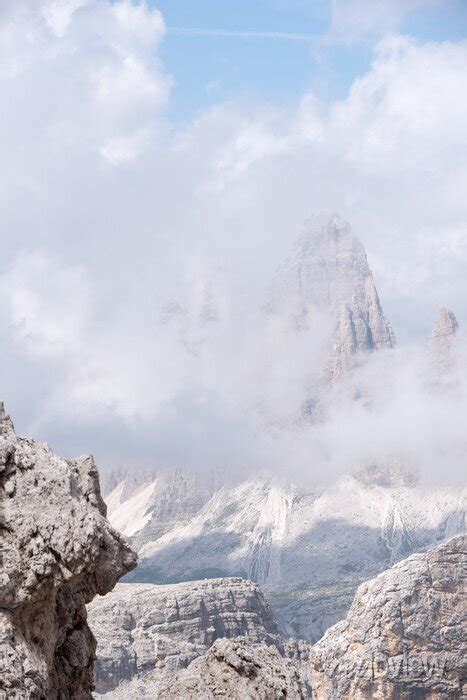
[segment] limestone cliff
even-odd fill
[[[467,687],[465,672],[465,631],[463,627],[465,606],[465,570],[466,556],[464,535],[459,535],[425,553],[415,554],[360,586],[346,619],[328,630],[320,642],[314,646],[312,654],[314,697],[324,700],[328,698],[391,700],[402,698],[431,698],[464,697]]]
[[[92,698],[95,640],[87,624],[85,606],[97,593],[106,594],[120,577],[136,566],[136,556],[124,538],[112,528],[105,518],[106,507],[100,495],[97,470],[91,457],[81,457],[75,460],[66,460],[55,456],[48,446],[15,435],[12,422],[0,404],[0,518],[2,567],[0,577],[0,697],[24,699]]]
[[[422,698],[441,700],[464,697],[467,689],[465,674],[464,612],[465,606],[465,539],[459,535],[426,552],[415,554],[360,586],[346,619],[332,627],[315,646],[281,637],[258,588],[253,583],[236,579],[222,579],[158,587],[123,584],[104,601],[95,601],[90,614],[102,639],[103,664],[107,679],[124,679],[104,698],[181,698],[185,699],[228,697],[236,699],[304,698],[312,697],[318,700],[396,700]],[[129,649],[127,660],[119,666],[123,644]]]
[[[273,614],[258,586],[252,582],[238,578],[223,578],[168,585],[138,584],[119,584],[112,593],[104,598],[96,598],[89,606],[89,621],[98,641],[96,671],[96,690],[102,693],[112,690],[125,681],[133,681],[133,685],[146,676],[145,684],[154,683],[167,674],[172,675],[206,652],[216,639],[244,636],[252,643],[280,644],[281,640]]]
[[[266,307],[270,313],[286,315],[297,330],[309,327],[318,327],[327,321],[331,324],[331,339],[324,365],[325,378],[332,383],[350,369],[359,352],[393,347],[395,343],[394,333],[383,313],[365,251],[361,243],[353,234],[349,224],[335,214],[319,213],[308,220],[292,254],[278,270],[271,286]]]

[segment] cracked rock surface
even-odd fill
[[[244,636],[252,643],[280,645],[282,641],[273,614],[260,589],[255,583],[239,578],[222,578],[167,585],[119,583],[113,592],[104,598],[96,598],[88,607],[89,623],[97,638],[96,691],[103,693],[113,690],[121,682],[153,671],[157,677],[178,672],[206,652],[216,639]]]
[[[168,697],[183,700],[193,700],[201,698],[208,700],[221,697],[237,700],[276,700],[288,698],[297,699],[311,697],[311,691],[300,671],[300,667],[298,663],[281,655],[276,647],[263,644],[253,645],[243,638],[238,638],[233,640],[221,639],[217,640],[205,655],[195,660],[186,671],[182,671],[172,684],[161,688],[155,696],[159,698]]]
[[[162,675],[152,672],[136,676],[131,681],[122,683],[115,691],[98,697],[120,700],[147,698],[166,700],[209,700],[221,697],[237,700],[276,700],[288,698],[295,700],[311,697],[311,687],[306,656],[309,652],[306,644],[302,650],[296,643],[291,643],[289,649],[286,644],[281,652],[276,646],[263,643],[254,644],[247,637],[238,637],[233,639],[221,638],[216,640],[206,653],[196,659],[185,669],[181,669],[175,674]]]
[[[124,538],[112,528],[106,519],[106,507],[101,497],[97,470],[91,457],[81,457],[75,460],[66,460],[55,456],[48,446],[16,435],[11,421],[0,402],[0,517],[2,566],[0,576],[0,698],[43,699],[91,698],[96,643],[87,623],[85,605],[98,593],[102,595],[110,591],[121,576],[136,566],[136,556]]]
[[[395,700],[401,698],[462,698],[467,691],[467,678],[465,672],[465,566],[466,562],[465,535],[459,535],[424,553],[414,554],[376,577],[360,586],[346,619],[329,629],[321,640],[313,647],[312,656],[314,697],[321,698]]]

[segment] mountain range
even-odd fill
[[[137,582],[166,583],[239,575],[262,585],[284,632],[314,643],[330,625],[343,618],[360,582],[405,557],[464,529],[464,493],[456,489],[431,486],[420,482],[413,465],[408,466],[403,455],[394,454],[382,465],[370,460],[330,480],[318,479],[306,485],[265,473],[245,479],[210,464],[199,474],[184,468],[124,469],[104,476],[104,489],[110,522],[126,534],[138,550],[140,563],[128,580]],[[376,351],[390,352],[395,346],[395,335],[382,309],[364,248],[352,232],[349,224],[333,214],[316,214],[305,225],[289,258],[280,266],[269,287],[262,312],[269,317],[279,316],[292,336],[314,329],[325,339],[305,410],[306,422],[293,423],[294,429],[307,430],[309,425],[324,419],[319,410],[320,403],[333,397],[343,379]],[[441,309],[430,339],[429,353],[437,379],[450,372],[458,326],[453,312]],[[209,319],[216,321],[214,310]]]

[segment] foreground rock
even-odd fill
[[[55,456],[47,445],[16,436],[11,421],[0,403],[0,482],[2,546],[2,571],[0,577],[0,697],[28,699],[45,698],[91,698],[95,652],[95,640],[87,624],[85,604],[98,593],[105,594],[113,587],[118,579],[136,565],[136,556],[127,543],[106,521],[106,506],[101,499],[97,471],[91,457],[68,461]]]
[[[156,692],[155,697],[191,700],[202,698],[206,700],[222,697],[238,700],[282,700],[286,698],[297,699],[311,697],[311,686],[306,682],[299,663],[295,660],[284,658],[274,646],[253,645],[244,639],[227,640],[221,639],[216,641],[207,654],[193,662],[186,671],[180,673],[173,683],[163,686]]]
[[[102,693],[115,689],[121,682],[145,678],[144,686],[152,681],[147,673],[154,672],[152,682],[167,674],[171,676],[201,655],[219,638],[245,637],[253,644],[264,642],[269,645],[281,645],[282,641],[271,610],[258,586],[250,581],[237,578],[225,578],[162,586],[147,584],[119,584],[112,593],[102,599],[96,598],[88,609],[90,625],[97,637],[96,690]]]
[[[413,555],[360,587],[346,619],[328,630],[321,641],[314,646],[312,654],[314,698],[371,698],[386,700],[405,698],[461,698],[467,691],[467,680],[465,673],[463,614],[465,607],[465,570],[466,556],[464,535],[459,535],[427,552]]]

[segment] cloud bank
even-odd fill
[[[290,110],[256,102],[216,104],[180,130],[170,124],[165,114],[173,81],[157,55],[166,30],[162,14],[143,3],[76,0],[35,3],[24,0],[2,6],[0,13],[2,110],[0,117],[3,151],[0,192],[3,224],[0,287],[1,392],[20,431],[48,441],[63,455],[92,450],[102,465],[173,463],[201,468],[215,464],[315,473],[346,468],[383,451],[419,455],[435,472],[446,459],[445,445],[455,445],[448,458],[454,474],[461,468],[462,426],[447,417],[451,398],[429,394],[418,368],[423,363],[421,351],[440,305],[453,307],[462,326],[467,320],[467,198],[467,132],[467,42],[419,44],[409,37],[390,36],[377,43],[369,72],[356,79],[345,99],[323,104],[310,91]],[[373,358],[359,379],[377,399],[371,410],[361,402],[339,401],[316,432],[268,429],[283,424],[306,397],[306,381],[321,339],[312,333],[289,343],[280,327],[263,320],[258,312],[268,283],[309,214],[323,208],[339,210],[351,223],[367,249],[383,305],[404,348],[391,359]],[[458,408],[465,409],[463,389],[458,389]]]

